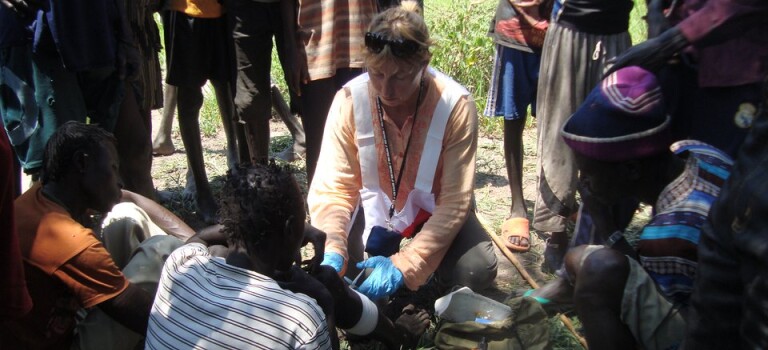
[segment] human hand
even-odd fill
[[[310,273],[314,272],[318,270],[324,259],[324,252],[326,237],[326,233],[309,224],[305,224],[302,246],[303,247],[310,243],[313,245],[314,255],[309,261],[298,261],[302,266],[308,264]]]
[[[404,278],[402,272],[394,266],[392,262],[389,258],[381,256],[375,256],[355,265],[360,269],[373,268],[373,272],[368,277],[356,290],[373,300],[384,298],[392,294],[400,288],[404,283]]]
[[[210,226],[202,229],[195,234],[186,241],[187,244],[192,243],[201,243],[206,246],[212,246],[217,245],[228,246],[228,235],[223,232],[224,225],[217,224],[217,225]]]
[[[284,72],[285,74],[286,84],[289,90],[298,96],[301,96],[301,86],[302,82],[308,81],[308,77],[303,73],[306,72],[306,65],[298,50],[290,44],[286,49],[286,67],[292,67]]]
[[[27,18],[33,16],[35,12],[41,7],[40,0],[0,0],[0,3],[14,12],[21,18]]]
[[[132,41],[128,41],[121,39],[118,44],[116,58],[116,70],[119,79],[131,81],[136,79],[138,76],[140,64],[138,48]]]
[[[620,55],[607,61],[607,66],[611,67],[605,73],[603,78],[622,68],[630,66],[639,66],[651,72],[658,72],[664,65],[669,58],[690,44],[678,28],[674,27],[667,30],[657,37],[648,40],[630,48]]]
[[[320,265],[324,265],[332,267],[339,275],[343,275],[346,271],[346,262],[342,255],[334,252],[325,252],[323,255],[323,259]]]

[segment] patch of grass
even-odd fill
[[[485,100],[492,68],[494,54],[492,41],[487,35],[490,21],[495,13],[496,1],[476,1],[460,0],[458,1],[437,1],[433,3],[429,2],[425,3],[425,18],[435,45],[431,50],[433,55],[431,65],[465,86],[473,94],[479,113],[485,108]],[[483,117],[480,121],[481,130],[486,133],[498,133],[501,129],[501,122],[495,118],[487,118]]]
[[[204,101],[199,114],[199,121],[201,133],[204,137],[212,137],[216,135],[218,131],[222,126],[222,123],[220,113],[214,91],[211,84],[207,83],[203,88]]]

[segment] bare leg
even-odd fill
[[[197,189],[194,176],[188,161],[187,164],[187,170],[185,176],[185,187],[182,193],[182,197],[186,200],[194,200],[196,193]]]
[[[254,164],[267,162],[269,151],[269,136],[270,132],[269,127],[269,120],[267,119],[256,118],[256,119],[248,121],[245,127],[245,131],[246,139],[248,140],[249,152],[251,156],[251,162]]]
[[[293,138],[293,143],[292,147],[285,150],[277,156],[283,159],[283,160],[291,162],[295,160],[296,156],[303,157],[305,156],[306,146],[306,138],[303,127],[298,116],[291,113],[290,109],[277,86],[273,84],[271,87],[271,93],[272,105],[278,115],[288,128]]]
[[[601,249],[589,255],[584,261],[583,266],[575,266],[570,260],[568,264],[569,273],[575,277],[574,301],[576,310],[584,328],[587,341],[590,348],[595,350],[606,349],[628,349],[635,348],[635,340],[630,330],[620,319],[623,293],[629,272],[628,258],[612,249]],[[572,259],[578,262],[580,259]]]
[[[152,142],[152,152],[156,155],[169,155],[175,152],[175,148],[172,142],[171,136],[173,121],[177,105],[177,88],[172,85],[165,84],[164,99],[164,105],[161,119],[158,131]]]
[[[245,123],[237,120],[232,123],[234,124],[237,141],[238,151],[238,163],[242,164],[246,164],[251,161],[251,156],[250,151],[248,145],[246,133],[246,127]]]
[[[565,232],[551,232],[550,237],[547,241],[544,253],[544,260],[542,266],[542,271],[553,273],[562,266],[563,260],[568,248],[569,243],[567,233]]]
[[[523,194],[522,181],[523,146],[522,135],[527,117],[523,116],[515,120],[504,120],[504,153],[506,165],[507,175],[511,193],[510,216],[502,226],[502,233],[508,241],[505,243],[509,249],[516,248],[512,251],[527,251],[530,246],[529,224],[526,218],[527,214]]]
[[[212,80],[211,83],[214,89],[220,113],[227,142],[227,163],[229,169],[235,169],[238,162],[238,142],[236,132],[234,105],[233,97],[230,85],[226,82]]]
[[[120,160],[120,172],[125,188],[130,191],[135,192],[153,200],[155,199],[155,190],[153,185],[151,173],[152,155],[150,138],[151,130],[149,111],[144,112],[140,109],[138,101],[130,84],[126,84],[125,95],[121,104],[119,115],[114,130],[114,134],[118,141],[117,149]]]
[[[504,120],[504,152],[508,179],[511,192],[511,202],[510,213],[511,217],[526,217],[527,212],[524,201],[522,185],[523,147],[522,136],[526,121],[525,117],[514,120]]]
[[[203,152],[198,119],[200,109],[203,102],[203,95],[199,87],[178,87],[178,99],[179,127],[183,143],[186,150],[187,160],[193,176],[196,189],[195,197],[199,215],[205,223],[211,224],[215,223],[216,219],[217,206],[212,194],[205,170],[205,166],[203,158]]]

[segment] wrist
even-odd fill
[[[619,241],[624,237],[624,232],[620,230],[616,230],[610,235],[608,237],[604,243],[604,246],[610,248],[612,247]]]

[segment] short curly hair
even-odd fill
[[[87,153],[94,152],[107,144],[111,144],[116,145],[116,139],[112,134],[100,127],[94,124],[87,124],[75,121],[68,121],[59,127],[49,139],[44,150],[43,161],[43,165],[41,173],[41,181],[44,185],[49,182],[62,179],[72,164],[74,156],[79,150]]]
[[[220,214],[224,228],[223,232],[227,234],[231,242],[239,243],[250,252],[252,248],[257,246],[267,237],[275,237],[287,235],[293,224],[298,220],[304,221],[306,217],[296,217],[301,215],[300,211],[304,204],[303,196],[297,182],[288,168],[276,165],[273,159],[267,164],[260,164],[248,166],[240,166],[234,170],[230,170],[227,174],[222,192],[220,207]]]

